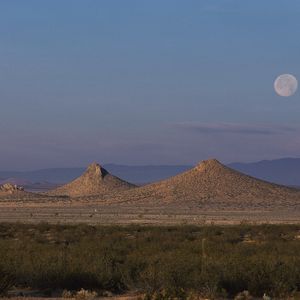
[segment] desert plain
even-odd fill
[[[96,163],[91,164],[81,176],[69,183],[42,193],[36,193],[25,191],[20,187],[7,184],[0,189],[0,222],[16,222],[37,223],[41,222],[62,223],[115,224],[123,225],[130,224],[161,225],[192,224],[196,225],[211,224],[228,224],[251,223],[255,224],[268,223],[298,223],[300,219],[300,193],[299,189],[271,183],[254,178],[236,171],[222,164],[215,159],[200,162],[200,163],[192,169],[167,179],[142,186],[136,186],[113,175]]]

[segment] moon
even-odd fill
[[[283,74],[279,76],[278,76],[275,81],[274,84],[274,88],[276,92],[279,96],[288,97],[293,95],[296,93],[298,86],[298,82],[295,76],[294,76],[290,74]]]

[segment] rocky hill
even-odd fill
[[[117,177],[112,175],[106,170],[97,163],[92,163],[87,169],[81,176],[69,183],[48,192],[47,194],[53,196],[68,196],[72,197],[93,196],[97,196],[101,197],[108,196],[115,193],[130,189],[134,187],[134,185],[122,180]]]
[[[214,159],[202,162],[192,169],[163,181],[151,184],[128,191],[122,193],[113,199],[114,202],[127,203],[134,203],[147,206],[158,205],[175,205],[202,208],[214,208],[218,210],[229,207],[236,209],[249,207],[250,208],[264,209],[284,206],[289,208],[300,205],[300,190],[279,185],[260,180],[241,173],[223,165]]]

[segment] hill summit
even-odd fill
[[[107,196],[113,193],[126,190],[134,187],[134,185],[122,180],[119,178],[110,174],[107,170],[102,167],[97,163],[92,163],[81,176],[77,178],[71,182],[48,192],[49,195],[66,196],[74,197],[91,196]]]

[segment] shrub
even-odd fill
[[[82,289],[75,294],[75,299],[80,300],[92,300],[96,298],[97,297],[97,293],[95,292]]]
[[[65,299],[73,298],[73,295],[71,291],[67,290],[63,290],[62,294],[62,298],[67,298]]]
[[[6,271],[0,269],[0,296],[6,295],[7,291],[14,285],[15,279],[13,275]]]
[[[232,298],[246,290],[255,297],[261,298],[264,292],[272,297],[287,298],[296,294],[300,289],[300,240],[296,238],[300,231],[300,225],[271,225],[253,226],[249,225],[229,226],[203,226],[141,227],[136,225],[121,227],[114,226],[58,225],[40,224],[36,225],[14,224],[2,224],[0,226],[0,293],[4,294],[13,285],[38,289],[56,289],[77,290],[81,287],[85,290],[107,291],[117,293],[129,290],[138,290],[152,297],[161,298],[186,298],[193,294],[212,298],[228,296]]]
[[[251,300],[253,299],[249,292],[250,291],[245,291],[241,292],[237,295],[236,296],[234,299],[235,300]]]

